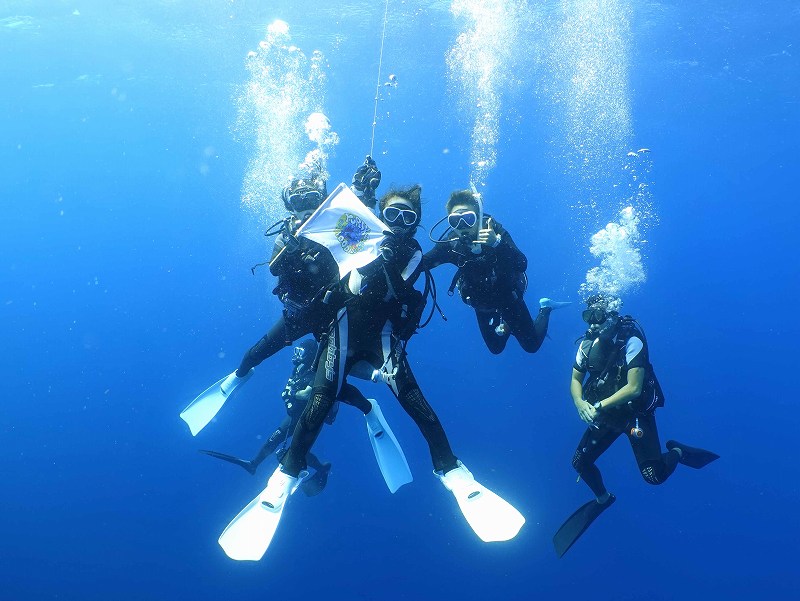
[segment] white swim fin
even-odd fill
[[[211,386],[197,397],[180,413],[180,417],[187,423],[193,436],[195,436],[213,419],[236,388],[248,380],[255,369],[251,369],[244,377],[237,377],[235,371]]]
[[[519,511],[506,501],[476,481],[473,474],[458,460],[458,467],[444,474],[434,471],[445,487],[453,493],[464,516],[469,524],[478,536],[485,542],[507,541],[515,537],[525,522],[525,519]]]
[[[387,422],[376,400],[368,399],[373,409],[365,416],[369,438],[379,467],[390,492],[395,493],[402,485],[412,482],[413,478],[406,458],[397,440]]]
[[[270,478],[266,488],[241,511],[228,525],[217,540],[230,559],[257,561],[262,558],[271,542],[279,524],[286,501],[308,474],[305,470],[296,478],[283,473],[279,466]]]

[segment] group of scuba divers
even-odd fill
[[[384,480],[392,493],[413,479],[408,463],[376,400],[367,398],[347,377],[385,383],[418,427],[429,446],[435,476],[453,494],[467,522],[484,542],[503,541],[514,538],[526,520],[516,508],[480,483],[453,452],[441,422],[423,394],[409,364],[405,345],[438,309],[430,270],[448,262],[457,268],[451,286],[474,311],[484,342],[492,354],[501,353],[512,335],[526,352],[536,353],[546,336],[551,311],[570,304],[542,297],[535,319],[524,300],[527,260],[503,225],[484,212],[481,197],[474,189],[453,192],[446,205],[446,229],[426,254],[414,236],[422,218],[421,186],[392,189],[379,199],[374,196],[382,175],[369,155],[353,176],[350,191],[386,225],[378,259],[341,277],[335,260],[325,247],[296,232],[328,196],[322,178],[295,179],[283,190],[282,199],[289,214],[278,232],[269,264],[284,311],[271,328],[244,356],[238,368],[203,392],[181,414],[194,435],[207,425],[234,391],[250,378],[256,365],[294,343],[293,370],[282,395],[287,414],[252,461],[213,451],[202,452],[243,467],[253,475],[261,462],[275,453],[279,461],[265,488],[229,524],[218,540],[229,557],[238,560],[260,560],[271,542],[288,499],[298,488],[311,497],[326,486],[331,463],[323,463],[310,451],[324,424],[333,422],[341,402],[364,413],[369,439]],[[621,434],[627,435],[645,482],[663,484],[679,463],[698,469],[719,457],[714,453],[668,440],[662,454],[654,414],[665,398],[649,360],[646,337],[636,321],[615,311],[619,299],[598,294],[588,299],[583,318],[589,326],[578,348],[570,388],[573,403],[587,427],[573,458],[573,467],[595,495],[563,524],[553,540],[560,557],[616,498],[607,491],[595,462]],[[433,297],[429,315],[423,319],[429,295]],[[424,280],[424,294],[414,286]]]

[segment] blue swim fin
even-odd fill
[[[406,458],[397,440],[387,422],[376,400],[372,399],[367,399],[372,406],[372,410],[365,416],[368,434],[378,465],[390,492],[395,493],[402,485],[412,482],[413,478]]]
[[[540,299],[539,303],[541,308],[559,309],[568,306],[573,303],[569,301],[555,301],[549,298],[545,297]]]

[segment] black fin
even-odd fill
[[[233,464],[238,465],[248,471],[251,475],[255,475],[257,466],[251,462],[234,456],[209,450],[200,450],[200,452],[208,455],[228,462]]]
[[[553,539],[555,549],[558,556],[562,557],[569,549],[580,537],[600,514],[613,504],[616,499],[615,495],[610,495],[609,499],[603,505],[594,500],[590,501],[582,506],[570,516],[558,530]]]
[[[321,468],[315,472],[313,476],[303,481],[300,487],[306,496],[315,496],[321,493],[324,489],[327,483],[328,477],[331,467],[331,463],[324,463]]]
[[[676,448],[681,449],[681,457],[679,461],[682,464],[695,469],[700,469],[721,457],[713,452],[698,448],[691,447],[682,443],[672,440],[668,440],[665,447],[669,450]]]

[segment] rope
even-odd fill
[[[388,10],[389,0],[386,0],[382,34],[379,58],[379,63],[377,75],[376,91],[374,101],[374,110],[372,126],[372,133],[370,151],[370,156],[373,156],[374,146],[375,131],[377,123],[377,112],[381,83],[381,76],[382,60],[386,30],[388,15]]]

